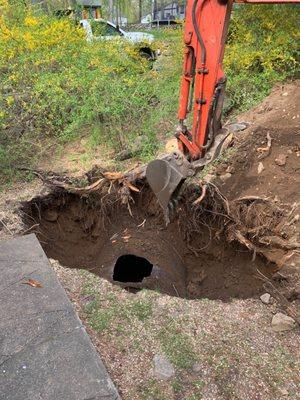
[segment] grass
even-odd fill
[[[142,299],[138,299],[133,301],[130,305],[129,311],[132,316],[142,322],[145,321],[152,316],[152,311],[153,313],[151,300]]]
[[[146,290],[141,292],[142,297],[136,298],[134,297],[124,302],[120,302],[115,293],[109,293],[104,299],[98,291],[98,278],[82,270],[81,274],[84,278],[84,282],[81,289],[81,295],[88,300],[84,308],[85,315],[89,320],[92,328],[97,332],[101,332],[108,329],[111,327],[121,334],[126,332],[138,322],[144,323],[151,317],[153,312],[151,298]]]
[[[153,70],[146,60],[140,58],[136,47],[124,41],[87,43],[82,32],[69,20],[34,14],[20,6],[2,6],[0,13],[1,22],[0,37],[0,76],[2,84],[0,91],[0,186],[22,178],[23,174],[15,170],[16,166],[32,166],[64,147],[65,143],[81,138],[83,133],[87,138],[86,154],[78,156],[83,163],[89,165],[98,146],[104,143],[116,152],[126,148],[134,148],[137,141],[141,142],[136,157],[143,161],[148,161],[163,148],[165,139],[172,136],[176,125],[179,87],[182,64],[182,28],[153,30],[157,40],[153,46],[161,49],[162,53]],[[224,65],[228,77],[225,113],[234,114],[248,109],[267,95],[274,83],[296,76],[299,72],[297,37],[299,8],[292,5],[263,6],[238,6],[233,13]],[[122,169],[122,162],[116,166]]]
[[[180,331],[180,329],[173,321],[169,321],[160,331],[158,337],[163,350],[173,364],[177,367],[181,369],[190,369],[197,360],[195,353],[195,349],[193,344],[188,335]]]
[[[142,385],[139,391],[141,400],[169,400],[167,396],[163,391],[161,387],[160,382],[153,378],[151,378]]]
[[[60,267],[59,277],[71,291],[78,307],[80,316],[88,327],[92,338],[124,400],[199,400],[214,396],[218,400],[235,400],[243,398],[254,399],[259,394],[262,400],[272,400],[281,396],[281,390],[287,389],[290,398],[296,398],[297,392],[299,364],[296,351],[298,344],[297,331],[291,331],[279,336],[270,329],[271,311],[255,299],[233,301],[229,304],[205,299],[191,300],[168,297],[145,289],[135,294],[129,293],[86,271],[71,270]],[[153,374],[153,357],[157,354],[165,355],[175,368],[175,376],[167,381],[157,380]],[[200,365],[199,369],[193,368],[195,363]],[[68,284],[68,275],[72,284]],[[253,315],[260,316],[253,319]]]

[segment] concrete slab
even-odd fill
[[[49,263],[49,262],[34,234],[22,237],[16,238],[0,243],[0,400],[116,400],[120,398],[81,321],[80,321]],[[36,288],[22,283],[30,278],[42,283],[43,288]]]

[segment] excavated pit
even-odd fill
[[[103,196],[81,196],[63,191],[56,191],[44,197],[37,197],[22,206],[23,218],[28,233],[35,232],[47,256],[57,260],[65,267],[86,269],[97,275],[134,292],[142,288],[152,289],[174,296],[189,298],[205,298],[227,300],[234,297],[243,298],[252,297],[261,293],[263,283],[256,271],[260,271],[266,276],[270,276],[272,272],[271,267],[261,258],[248,251],[245,247],[233,242],[229,243],[223,231],[227,219],[214,217],[208,203],[204,205],[205,212],[197,229],[191,222],[190,205],[179,206],[178,215],[166,228],[159,208],[147,187],[134,196],[130,204],[123,204],[111,195],[108,203]]]

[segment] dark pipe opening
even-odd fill
[[[126,254],[119,257],[116,262],[114,269],[113,276],[113,281],[126,282],[142,282],[145,277],[149,277],[151,274],[153,266],[147,259],[130,254]]]

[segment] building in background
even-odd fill
[[[152,13],[151,15],[150,13],[142,17],[140,22],[142,23],[140,24],[150,24],[152,21],[152,17],[153,19]]]
[[[177,20],[183,20],[185,17],[186,1],[174,1],[170,3],[164,4],[163,1],[153,0],[152,5],[152,13],[142,16],[141,23],[145,24],[149,23],[153,23],[159,25],[165,25],[176,21]]]
[[[57,15],[70,15],[75,16],[80,19],[96,19],[101,18],[102,4],[102,0],[31,0],[32,4],[36,7],[41,8],[49,12],[52,12]]]
[[[82,6],[82,19],[96,19],[101,18],[101,0],[76,0],[77,5]]]

